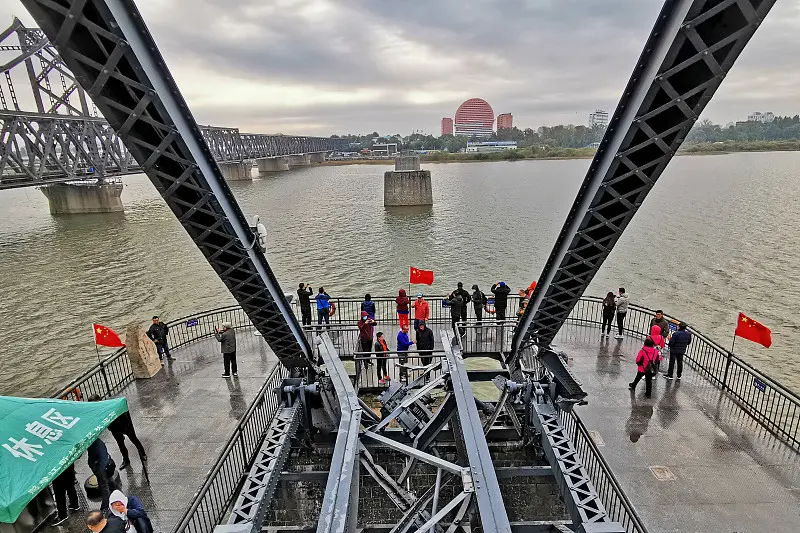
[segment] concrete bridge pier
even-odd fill
[[[220,162],[218,165],[225,181],[233,181],[252,180],[251,172],[252,168],[251,162]]]
[[[289,167],[302,166],[306,166],[310,165],[311,161],[310,154],[301,154],[289,156]]]
[[[325,152],[318,152],[314,153],[310,153],[310,162],[313,163],[323,163],[325,160]]]
[[[272,172],[289,171],[289,159],[285,157],[278,157],[276,158],[265,158],[256,160],[259,173],[266,172]]]
[[[396,159],[395,170],[384,173],[384,207],[432,205],[432,188],[430,171],[420,169],[419,156],[402,156]]]
[[[121,200],[121,193],[123,189],[122,181],[100,184],[92,183],[82,184],[65,183],[42,186],[41,190],[48,200],[51,215],[74,214],[82,214],[124,212],[124,207]]]

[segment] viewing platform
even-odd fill
[[[569,367],[588,393],[588,404],[577,406],[564,422],[608,512],[630,532],[795,532],[800,521],[800,460],[798,436],[800,401],[792,393],[732,356],[697,332],[687,354],[682,382],[655,378],[652,399],[644,398],[644,382],[633,395],[627,388],[636,371],[634,360],[652,312],[631,305],[625,339],[600,339],[600,299],[583,298],[555,340],[554,347],[567,355]],[[273,389],[285,375],[276,358],[239,308],[229,307],[172,321],[170,335],[175,360],[150,380],[133,380],[124,350],[105,360],[102,371],[97,366],[67,387],[74,392],[77,385],[83,398],[95,392],[127,397],[137,432],[150,458],[146,473],[130,443],[132,467],[121,472],[122,491],[140,497],[157,531],[188,533],[210,532],[224,515],[278,405]],[[478,401],[495,402],[499,393],[490,379],[506,373],[498,355],[509,347],[514,321],[501,328],[487,320],[480,329],[468,322],[463,342],[466,369]],[[353,325],[360,311],[360,300],[334,299],[338,309],[332,320],[330,337],[361,398],[370,403],[389,385],[379,383],[373,366],[366,367],[368,357],[357,352],[357,331]],[[210,336],[214,326],[226,320],[236,326],[239,378],[223,379],[219,343]],[[398,328],[392,299],[377,298],[376,331],[384,331],[390,350],[394,350]],[[397,353],[388,355],[390,381],[412,381],[421,374],[422,361],[412,348],[404,368]],[[437,340],[433,358],[443,358],[440,332],[450,328],[449,309],[432,296],[430,324]],[[85,513],[100,506],[80,491],[81,507],[64,525],[44,530],[85,532]],[[284,514],[314,515],[314,505],[287,504],[288,493],[276,497],[273,520]],[[327,473],[314,471],[290,474],[287,480],[324,482]],[[549,477],[536,477],[543,501],[555,494]],[[85,456],[75,463],[80,484],[90,475]],[[102,436],[118,465],[122,460],[113,438],[107,433]],[[541,510],[552,520],[566,517],[558,506]],[[322,440],[317,451],[326,462],[325,442],[333,440],[335,432]],[[491,442],[501,442],[506,429],[486,437]],[[302,472],[311,465],[298,457],[294,468]],[[321,502],[322,492],[309,491],[309,502]],[[509,299],[509,310],[516,309],[517,300]],[[313,342],[317,324],[307,333]]]

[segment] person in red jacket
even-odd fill
[[[638,353],[636,358],[637,368],[637,374],[633,382],[629,383],[629,390],[635,391],[636,386],[643,376],[646,381],[645,397],[651,397],[652,383],[652,379],[655,372],[652,370],[656,363],[658,357],[658,352],[655,347],[655,344],[652,338],[649,337],[644,340],[644,345]]]
[[[419,331],[420,322],[429,320],[430,312],[430,308],[428,302],[423,297],[423,293],[418,293],[416,301],[412,305],[415,311],[414,318],[414,330]]]
[[[396,305],[398,318],[400,327],[409,326],[409,310],[410,300],[406,293],[405,289],[400,289],[397,297],[396,298]]]

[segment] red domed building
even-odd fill
[[[471,98],[460,105],[456,112],[455,119],[455,135],[473,137],[489,137],[493,134],[494,128],[494,113],[492,108],[485,100],[478,98]]]

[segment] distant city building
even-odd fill
[[[379,144],[374,144],[369,152],[373,155],[382,155],[389,156],[398,153],[398,143],[383,143]]]
[[[505,113],[497,116],[497,130],[506,129],[512,129],[513,125],[513,115],[510,113]]]
[[[589,114],[589,127],[601,126],[602,127],[607,127],[608,123],[608,112],[598,109],[593,112]]]
[[[448,117],[444,117],[446,118],[442,118],[441,125],[441,135],[453,135],[453,119]]]
[[[468,141],[467,143],[466,152],[496,152],[506,150],[517,150],[517,141]]]
[[[454,124],[455,130],[455,135],[471,137],[491,137],[494,132],[494,113],[492,108],[485,100],[478,98],[471,98],[460,105],[456,112]]]
[[[771,112],[755,112],[747,116],[747,122],[754,122],[769,123],[775,120],[775,115]]]

